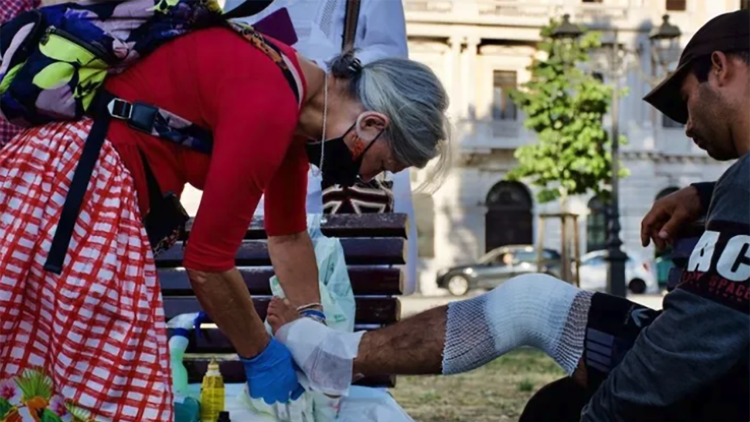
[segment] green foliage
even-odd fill
[[[0,398],[0,420],[5,420],[6,418],[11,412],[14,408],[8,401],[3,398]]]
[[[517,386],[517,390],[521,392],[532,392],[534,389],[534,383],[529,380],[525,379],[527,380],[522,380]]]
[[[526,115],[525,126],[538,134],[538,143],[517,148],[515,156],[520,165],[507,175],[507,180],[518,180],[523,179],[540,188],[537,200],[544,202],[592,191],[606,199],[608,195],[611,176],[611,145],[610,136],[603,126],[602,119],[608,112],[612,98],[612,89],[587,72],[583,71],[578,64],[588,62],[590,50],[601,46],[598,32],[588,32],[578,40],[555,40],[550,36],[557,23],[553,20],[541,30],[542,41],[538,48],[546,57],[541,60],[535,60],[529,69],[532,75],[531,80],[522,86],[522,90],[511,92],[511,97]],[[620,142],[625,143],[624,137],[620,137]]]

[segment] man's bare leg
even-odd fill
[[[448,306],[442,306],[424,312],[383,329],[366,333],[360,343],[359,353],[354,362],[354,373],[368,376],[398,374],[405,375],[417,375],[442,374],[443,351],[445,344],[446,325]]]
[[[439,375],[443,373],[442,363],[445,338],[448,306],[441,306],[421,313],[391,326],[364,334],[360,343],[359,354],[354,361],[354,373],[369,377],[383,375]],[[587,383],[587,377],[586,368],[582,358],[571,376],[579,385],[585,387]]]
[[[442,373],[443,348],[445,344],[445,332],[448,306],[441,306],[426,311],[404,320],[394,325],[378,330],[365,333],[360,341],[359,354],[354,360],[354,373],[369,377],[383,375],[438,375]],[[299,316],[292,308],[284,306],[278,299],[274,299],[269,310],[269,319],[274,333],[283,325],[299,318]],[[580,385],[585,387],[587,383],[587,372],[582,358],[571,377]]]
[[[577,370],[582,354],[588,308],[592,294],[543,274],[518,277],[481,296],[434,309],[378,331],[366,333],[345,333],[332,330],[311,320],[300,320],[295,311],[279,301],[274,301],[269,309],[269,320],[280,341],[289,347],[297,362],[313,383],[326,384],[331,394],[345,394],[351,378],[358,375],[409,374],[456,374],[477,368],[518,347],[530,346],[544,351],[571,375]]]

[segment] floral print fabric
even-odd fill
[[[51,378],[47,376],[42,368],[26,369],[23,374],[13,378],[0,381],[0,422],[22,422],[26,421],[45,422],[94,422],[91,413],[66,400],[61,396],[53,393],[53,387]]]

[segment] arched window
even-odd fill
[[[605,249],[607,240],[607,232],[609,223],[608,214],[606,203],[602,201],[600,197],[594,197],[588,202],[589,214],[586,221],[587,233],[586,252],[588,252]]]
[[[488,209],[486,216],[485,237],[486,252],[501,246],[512,245],[533,245],[532,207],[533,202],[529,191],[523,183],[502,181],[493,186],[487,196],[486,205]]]

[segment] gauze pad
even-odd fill
[[[310,389],[332,396],[344,396],[348,394],[353,374],[353,360],[357,357],[360,340],[365,332],[351,333],[336,331],[308,318],[301,318],[280,328],[276,334],[276,338],[288,348],[295,360],[307,377]]]

